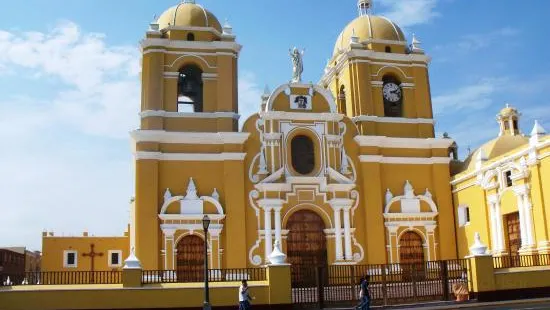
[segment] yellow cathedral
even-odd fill
[[[411,263],[467,257],[476,232],[494,255],[550,252],[550,179],[550,140],[538,122],[529,137],[519,130],[520,113],[510,106],[500,111],[495,124],[495,138],[471,153],[465,161],[458,160],[456,143],[446,135],[435,137],[429,77],[429,58],[414,35],[410,44],[399,26],[387,18],[371,14],[372,0],[358,0],[359,16],[347,25],[336,40],[333,54],[318,84],[301,82],[303,52],[296,48],[289,52],[293,70],[289,80],[258,98],[258,111],[243,122],[239,131],[238,63],[241,47],[228,23],[222,26],[213,13],[191,0],[186,0],[165,11],[150,27],[141,43],[142,62],[140,127],[131,133],[135,167],[135,197],[132,201],[129,228],[123,237],[58,237],[51,233],[43,233],[43,271],[119,269],[132,248],[145,270],[178,270],[190,275],[201,274],[204,260],[203,247],[207,240],[209,265],[214,269],[255,267],[267,264],[274,246],[278,244],[292,265],[333,265]],[[211,219],[209,234],[204,236],[201,222],[205,214]],[[90,254],[95,260],[95,267],[90,266]]]

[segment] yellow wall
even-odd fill
[[[94,243],[94,252],[99,253],[103,253],[103,257],[96,256],[94,264],[95,271],[107,271],[115,269],[120,269],[121,267],[112,268],[108,266],[108,250],[118,250],[122,251],[122,255],[120,259],[122,266],[124,261],[129,256],[129,236],[117,237],[54,237],[48,236],[42,238],[42,271],[91,271],[91,258],[82,256],[85,253],[90,253],[90,244]],[[63,255],[65,250],[76,250],[78,255],[76,268],[64,268],[64,259]]]

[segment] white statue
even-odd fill
[[[293,76],[291,82],[294,83],[300,83],[301,81],[301,76],[303,72],[303,57],[305,50],[299,51],[295,46],[292,50],[288,50],[291,57],[293,65]]]

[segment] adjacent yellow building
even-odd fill
[[[187,0],[167,10],[150,27],[141,43],[142,59],[142,96],[139,128],[131,133],[135,163],[135,198],[133,202],[129,236],[112,239],[72,238],[62,242],[43,236],[44,271],[63,269],[67,251],[88,252],[91,243],[104,252],[118,250],[125,258],[132,247],[145,270],[177,270],[190,275],[201,275],[204,261],[203,246],[207,240],[210,268],[241,268],[267,264],[274,245],[278,243],[293,265],[414,263],[467,256],[475,232],[480,232],[495,254],[509,253],[518,241],[504,234],[504,227],[515,220],[504,216],[519,211],[521,253],[543,252],[549,248],[545,206],[549,179],[548,138],[537,124],[530,138],[521,135],[518,128],[519,114],[509,107],[499,114],[501,135],[475,152],[463,163],[457,160],[456,143],[447,136],[435,137],[428,69],[430,60],[415,37],[408,43],[402,30],[390,19],[370,14],[371,0],[358,1],[359,16],[348,24],[337,39],[332,57],[319,84],[301,83],[302,54],[297,48],[291,51],[294,69],[292,79],[258,99],[258,112],[248,118],[239,130],[239,107],[237,98],[239,45],[230,25],[222,25],[212,13],[193,1]],[[201,220],[205,214],[212,220],[208,235],[203,234]],[[71,268],[89,271],[89,265],[83,263]],[[96,267],[107,270],[112,267],[105,261]]]

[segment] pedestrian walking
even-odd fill
[[[355,309],[360,310],[369,310],[370,308],[370,296],[368,287],[370,279],[370,277],[368,274],[364,276],[366,277],[361,278],[360,287],[360,301],[359,305],[357,305]]]
[[[241,282],[241,286],[239,288],[239,310],[246,310],[251,309],[251,306],[250,301],[255,298],[250,296],[249,291],[248,285],[246,280],[242,280]]]

